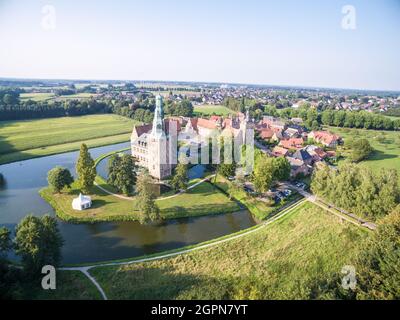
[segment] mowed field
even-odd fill
[[[306,299],[313,298],[313,291],[317,283],[328,278],[331,273],[339,273],[343,266],[354,264],[356,243],[360,242],[368,233],[329,214],[309,203],[304,202],[281,220],[242,237],[204,249],[174,257],[147,262],[119,266],[97,267],[91,271],[110,299]]]
[[[38,101],[46,101],[59,100],[57,101],[64,100],[75,100],[73,99],[82,100],[89,99],[96,96],[96,94],[88,93],[80,93],[69,95],[56,96],[54,93],[22,93],[19,98],[23,101],[29,100]]]
[[[127,141],[129,140],[130,133],[135,123],[134,120],[116,115],[106,114],[108,115],[94,115],[75,117],[66,117],[34,120],[12,121],[4,121],[0,122],[0,164],[40,156],[75,150],[79,148],[81,143],[85,142],[91,147]]]
[[[353,139],[364,138],[368,140],[375,151],[368,160],[363,161],[362,164],[367,166],[376,172],[382,168],[395,169],[398,171],[400,177],[400,131],[391,131],[373,130],[357,129],[341,128],[329,127],[328,129],[333,132],[338,133],[345,141],[351,138]]]
[[[234,112],[226,107],[222,105],[196,105],[198,106],[194,106],[194,112],[203,114],[204,115],[210,115],[214,114],[219,115],[224,115],[233,114]]]

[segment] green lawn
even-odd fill
[[[99,292],[92,282],[80,271],[57,271],[56,278],[56,290],[45,290],[41,288],[40,284],[34,287],[30,286],[24,289],[25,295],[24,299],[27,300],[89,300],[102,299],[102,298]]]
[[[41,156],[63,152],[77,150],[82,142],[86,142],[91,147],[127,141],[129,140],[130,133],[135,123],[134,120],[116,115],[105,114],[103,115],[94,115],[75,117],[68,117],[34,120],[12,121],[4,121],[0,122],[0,164]]]
[[[366,138],[375,150],[368,160],[361,163],[376,171],[382,168],[392,168],[397,170],[400,176],[400,132],[396,131],[383,131],[375,130],[355,129],[341,128],[329,127],[330,131],[338,133],[345,141],[350,138]]]
[[[20,99],[23,101],[28,100],[39,101],[43,101],[50,100],[54,98],[54,94],[52,93],[23,93],[21,94],[20,95]]]
[[[191,189],[186,193],[180,195],[169,199],[156,201],[157,203],[166,218],[175,218],[187,216],[194,216],[227,213],[240,210],[240,206],[235,202],[228,199],[228,197],[208,182],[204,182]]]
[[[134,196],[131,200],[118,198],[105,192],[94,186],[91,191],[92,203],[92,208],[82,211],[77,211],[73,210],[71,204],[73,199],[79,194],[79,190],[76,184],[73,184],[71,190],[58,194],[53,194],[49,188],[45,188],[40,191],[41,196],[53,206],[58,216],[63,220],[78,223],[88,222],[137,220],[139,211],[136,209]],[[202,183],[185,193],[169,199],[160,199],[156,201],[161,211],[161,214],[164,219],[227,213],[236,211],[240,209],[239,205],[236,202],[232,201],[219,190],[209,183]],[[102,182],[98,179],[100,185],[107,188],[107,185]]]
[[[91,270],[91,274],[95,276],[110,299],[307,299],[312,298],[313,289],[316,283],[328,278],[331,273],[339,272],[344,265],[350,265],[354,263],[355,244],[368,233],[344,222],[309,203],[305,202],[282,219],[255,232],[237,239],[208,248],[170,258],[149,262],[118,266],[98,267]]]
[[[202,105],[198,106],[194,106],[194,111],[195,113],[199,113],[205,115],[210,115],[214,114],[219,115],[224,115],[233,114],[234,112],[226,107],[222,105]]]

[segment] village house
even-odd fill
[[[272,139],[272,138],[275,134],[276,133],[272,130],[268,128],[263,129],[259,130],[259,137],[264,140],[268,140]]]
[[[318,143],[320,143],[327,147],[332,148],[336,148],[336,147],[339,143],[341,141],[341,137],[337,135],[331,133],[327,131],[313,131],[308,134],[308,139],[312,139]]]
[[[272,155],[276,157],[283,156],[289,155],[288,154],[289,152],[290,151],[284,148],[279,146],[275,146],[272,151]]]
[[[291,166],[291,171],[290,175],[293,179],[294,178],[301,174],[305,176],[311,173],[312,167],[308,165],[307,165],[301,160],[291,157],[286,157],[286,158],[289,162]]]
[[[301,150],[297,150],[292,156],[294,158],[303,161],[303,163],[307,165],[311,165],[313,161],[313,160],[312,156],[305,150],[303,149],[299,149]]]
[[[283,121],[277,118],[270,116],[264,116],[262,120],[261,119],[261,124],[263,124],[272,129],[276,129],[282,131],[286,129],[287,128],[287,124]]]
[[[314,162],[322,161],[323,160],[328,157],[328,154],[321,148],[317,146],[314,145],[310,145],[305,148],[305,149],[313,158]]]
[[[303,148],[303,146],[304,140],[301,138],[289,138],[291,139],[286,139],[280,140],[279,145],[280,146],[287,149],[299,149]]]

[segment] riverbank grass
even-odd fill
[[[331,273],[339,273],[343,266],[354,264],[356,245],[368,233],[350,224],[341,221],[336,217],[306,201],[283,218],[251,234],[208,248],[174,257],[148,262],[117,266],[95,267],[91,271],[110,299],[308,299],[313,298],[314,287],[318,282],[328,278]]]
[[[77,197],[80,191],[76,183],[74,183],[69,190],[63,190],[63,192],[55,195],[49,187],[44,188],[40,191],[40,195],[55,209],[57,216],[65,221],[76,223],[108,221],[131,221],[138,220],[139,211],[136,210],[135,197],[128,199],[124,199],[111,195],[95,186],[91,187],[92,208],[81,211],[73,210],[71,205],[73,198]],[[208,182],[204,182],[191,189],[174,197],[156,200],[156,202],[160,209],[162,218],[167,219],[227,213],[234,212],[240,210],[239,204],[231,200],[214,186]],[[106,187],[100,181],[99,186]]]

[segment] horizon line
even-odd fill
[[[230,85],[249,86],[270,87],[274,88],[275,87],[299,89],[339,90],[352,91],[373,91],[391,93],[396,93],[400,94],[400,89],[379,89],[353,88],[334,87],[324,86],[291,85],[287,84],[283,85],[273,84],[267,84],[236,82],[203,81],[177,80],[159,80],[151,79],[147,80],[143,79],[125,79],[83,78],[46,78],[26,77],[28,78],[20,77],[4,77],[0,76],[0,80],[12,80],[39,81],[39,80],[46,81],[84,81],[99,82],[103,81],[108,82],[140,82],[181,83],[207,84]]]

